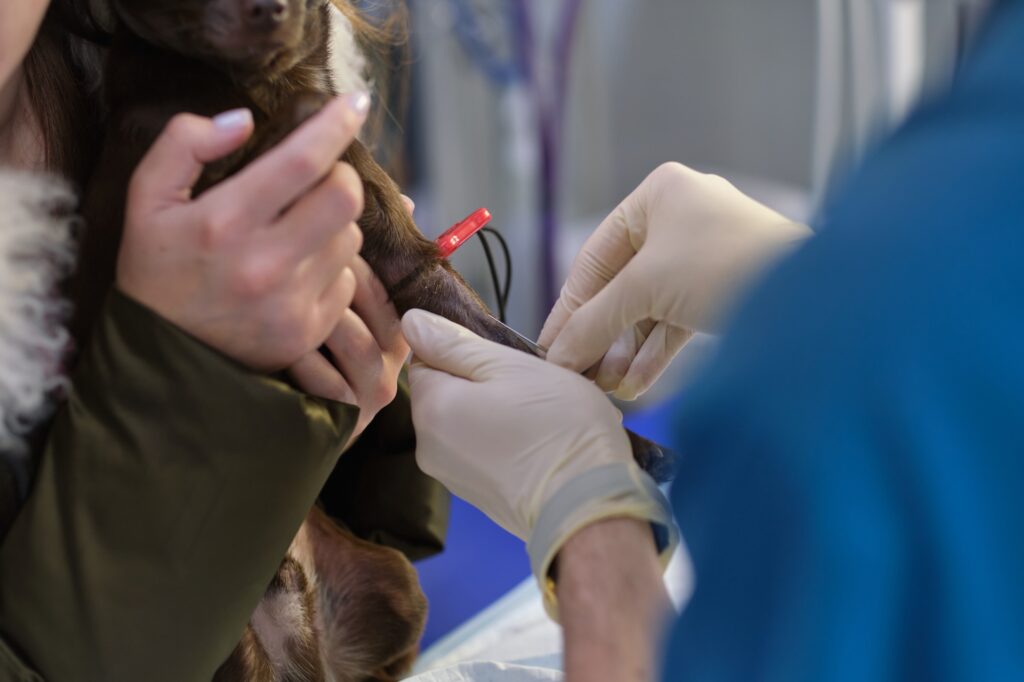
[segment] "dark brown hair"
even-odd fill
[[[103,50],[110,38],[102,17],[96,17],[93,0],[52,0],[38,36],[25,61],[25,70],[29,99],[40,126],[43,138],[46,169],[83,187],[101,144],[102,122],[102,107],[100,99],[100,73]],[[368,56],[371,72],[381,103],[375,125],[371,124],[365,133],[372,138],[377,137],[389,119],[393,122],[403,117],[405,105],[404,48],[408,24],[405,3],[400,1],[380,3],[365,13],[346,0],[331,0],[351,22],[360,45]]]
[[[98,84],[98,71],[103,35],[88,8],[88,0],[53,0],[39,33],[25,61],[25,72],[28,96],[42,132],[46,169],[82,186],[99,147],[100,115]]]

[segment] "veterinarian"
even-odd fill
[[[724,180],[671,164],[655,171],[598,229],[579,256],[540,340],[551,347],[548,363],[491,343],[419,310],[405,315],[404,330],[418,360],[412,371],[413,407],[421,466],[527,542],[549,608],[565,626],[567,678],[580,681],[665,679],[670,680],[1020,680],[1024,678],[1024,125],[1024,1],[1010,0],[995,9],[986,35],[948,93],[927,103],[850,178],[827,210],[828,224],[817,236],[740,194]],[[672,492],[676,516],[696,567],[696,592],[665,643],[657,631],[667,608],[658,557],[664,551],[662,502],[632,461],[619,416],[601,389],[629,399],[644,391],[694,330],[724,333],[718,357],[688,393],[676,427],[683,464]],[[647,338],[635,358],[621,355],[615,342],[625,333]],[[577,374],[599,363],[598,387]]]
[[[94,335],[77,356],[73,377],[66,376],[66,304],[56,292],[74,263],[74,196],[61,175],[81,186],[93,129],[89,129],[88,60],[71,62],[61,22],[79,2],[56,0],[48,16],[46,0],[0,2],[0,540],[0,680],[208,680],[235,647],[300,523],[328,480],[323,504],[358,533],[418,556],[439,550],[446,522],[447,493],[415,468],[407,403],[395,402],[363,437],[377,455],[372,459],[351,451],[336,469],[339,453],[391,399],[407,350],[394,309],[359,257],[362,186],[351,168],[335,162],[365,118],[369,98],[359,94],[339,99],[248,170],[195,201],[188,194],[202,164],[236,150],[252,132],[252,117],[240,110],[211,119],[187,116],[174,120],[138,170],[130,194],[117,285]],[[330,365],[317,350],[326,341],[337,365]],[[299,276],[272,277],[274,269]],[[401,509],[383,502],[401,498]]]

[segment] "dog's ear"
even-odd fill
[[[365,679],[398,680],[409,671],[415,658],[426,621],[427,603],[420,586],[416,570],[401,552],[359,539],[336,524],[319,508],[314,507],[293,547],[300,560],[312,564],[306,571],[315,573],[317,582],[317,631],[323,640],[321,645],[327,669],[341,679]]]
[[[229,657],[216,672],[213,678],[213,682],[272,682],[277,679],[274,665],[251,625],[247,625],[240,642]]]
[[[291,553],[284,559],[246,629],[242,639],[226,662],[217,671],[213,682],[271,682],[282,679],[289,679],[289,670],[303,670],[307,680],[327,680],[317,625],[317,594],[314,573],[302,565]]]

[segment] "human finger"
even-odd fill
[[[633,233],[644,218],[637,205],[636,192],[619,205],[599,226],[587,240],[574,261],[556,304],[544,325],[538,340],[539,345],[550,347],[574,312],[605,288],[636,254],[638,246],[634,245]]]
[[[638,352],[647,338],[657,324],[650,320],[644,320],[630,327],[616,340],[600,362],[594,381],[604,392],[612,392],[618,389],[621,382],[628,372]]]
[[[452,375],[475,381],[482,381],[492,376],[503,363],[519,363],[530,357],[521,352],[505,347],[479,337],[471,331],[435,314],[420,310],[413,310],[406,313],[402,320],[402,326],[405,337],[419,362]]]
[[[551,343],[548,354],[549,361],[577,372],[581,372],[593,366],[601,360],[621,335],[629,328],[640,321],[649,317],[652,305],[650,299],[650,283],[646,281],[641,265],[634,259],[612,280],[592,298],[582,305],[569,316],[558,335]]]
[[[384,361],[381,350],[375,338],[361,318],[351,308],[344,312],[325,343],[335,364],[355,390],[357,395],[364,396],[364,401],[375,402],[378,396],[366,395],[367,391],[373,391],[384,369]]]
[[[336,98],[299,127],[281,143],[221,185],[215,192],[222,195],[229,194],[244,204],[246,213],[252,218],[253,224],[261,225],[277,217],[279,213],[313,187],[334,167],[342,153],[355,138],[365,119],[370,106],[370,98],[365,92]]]
[[[189,114],[180,114],[171,119],[137,167],[132,180],[132,194],[143,197],[160,205],[186,202],[191,199],[193,187],[201,175],[204,165],[219,159],[236,150],[252,135],[254,127],[252,113],[247,109],[237,109],[219,115],[211,119]]]
[[[365,260],[358,256],[352,261],[352,269],[357,281],[357,287],[352,308],[364,322],[383,351],[404,356],[410,351],[402,333],[401,321],[386,289]]]
[[[355,295],[356,283],[355,277],[350,268],[346,267],[322,294],[317,302],[316,310],[317,326],[319,333],[317,346],[321,345],[327,338],[349,308]]]
[[[647,391],[656,383],[682,349],[694,337],[694,332],[661,321],[648,336],[630,365],[628,371],[614,391],[614,396],[621,400],[634,400]]]
[[[412,198],[402,193],[401,198],[406,209],[411,216],[415,211],[416,205]]]
[[[355,276],[354,268],[363,240],[362,232],[355,223],[351,223],[342,231],[337,234],[322,248],[307,259],[306,272],[308,283],[315,295],[319,295],[332,285],[339,274],[346,269],[351,270],[357,286],[353,292],[353,303],[358,292],[358,280]]]
[[[299,262],[318,250],[340,232],[351,227],[362,213],[364,200],[362,183],[356,171],[348,164],[336,163],[329,173],[309,192],[305,195],[275,222],[274,229],[260,233],[259,238],[271,247],[285,253],[292,262]]]
[[[342,373],[316,350],[305,355],[288,370],[290,376],[302,390],[308,394],[352,405],[358,405],[358,400],[355,392],[346,380]]]

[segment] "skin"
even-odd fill
[[[655,665],[668,619],[672,612],[649,527],[646,523],[630,519],[611,519],[589,525],[571,537],[559,554],[557,593],[564,635],[566,681],[571,682],[645,682],[656,679],[658,671]]]
[[[232,178],[195,199],[190,190],[203,165],[234,151],[254,133],[251,119],[226,130],[206,119],[185,114],[174,118],[138,168],[129,191],[125,230],[118,266],[117,287],[214,348],[260,372],[287,371],[297,386],[311,395],[356,405],[361,409],[355,436],[395,397],[398,375],[407,353],[396,311],[375,292],[383,288],[358,256],[363,237],[356,223],[363,208],[362,183],[350,165],[335,161],[357,133],[366,113],[354,111],[351,98],[336,99],[279,145]],[[325,343],[332,349],[332,362],[323,362],[318,350]],[[176,281],[177,287],[162,286],[165,281]]]
[[[48,0],[20,0],[0,3],[0,163],[30,170],[41,167],[43,159],[43,150],[39,140],[39,131],[26,100],[22,64],[49,4]]]

